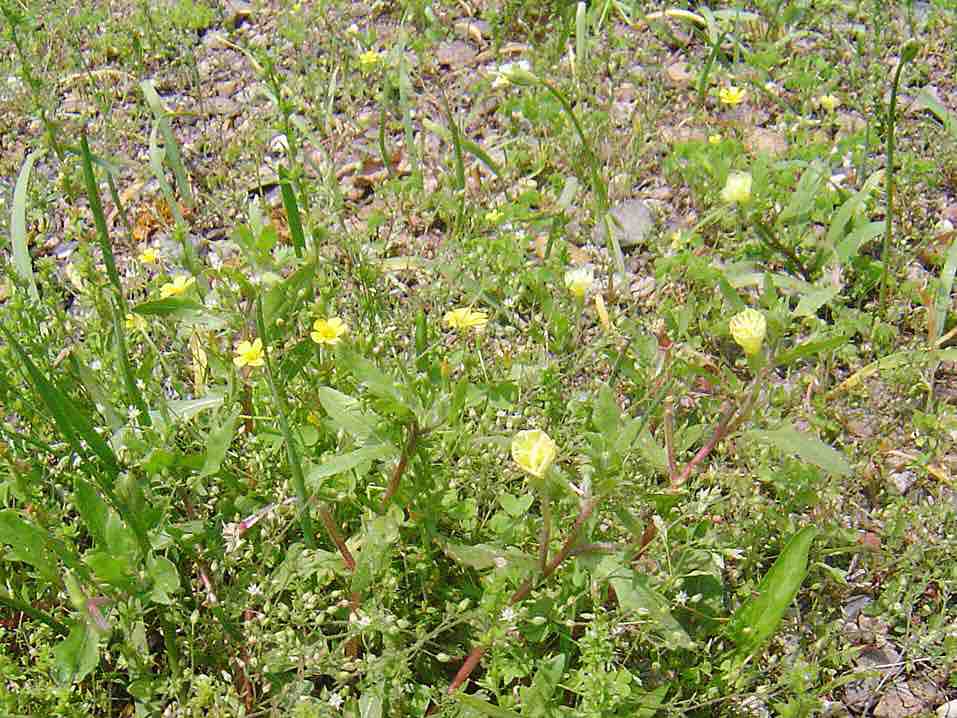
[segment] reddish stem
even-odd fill
[[[394,469],[385,493],[380,504],[380,511],[385,511],[389,502],[397,491],[402,477],[407,467],[410,458],[415,449],[420,433],[417,423],[414,420],[410,426],[406,442],[404,446],[398,462]]]
[[[338,549],[346,566],[351,572],[355,572],[356,563],[346,543],[335,524],[334,520],[329,510],[325,506],[320,505],[317,510],[321,521],[327,533]]]
[[[722,407],[722,414],[709,441],[702,447],[688,463],[680,474],[672,482],[673,487],[679,487],[688,480],[697,466],[705,460],[728,432],[729,424],[735,412],[734,408],[727,400]]]

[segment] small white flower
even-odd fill
[[[261,588],[258,584],[254,583],[247,588],[247,593],[251,596],[255,597],[264,594]]]
[[[513,623],[517,617],[517,614],[515,610],[512,606],[508,606],[503,609],[501,616],[501,620],[506,623]]]
[[[678,605],[684,606],[687,602],[689,597],[687,593],[683,590],[678,592],[675,597],[675,600]]]
[[[505,63],[498,68],[495,79],[492,84],[493,89],[497,89],[507,87],[512,84],[528,84],[528,79],[533,77],[531,74],[531,67],[529,61],[521,60],[523,61]]]
[[[344,703],[344,699],[337,693],[333,693],[328,697],[328,702],[334,710],[339,710]]]

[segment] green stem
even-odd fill
[[[885,314],[890,259],[889,255],[891,239],[893,231],[894,207],[893,203],[895,186],[894,163],[897,95],[901,77],[904,66],[916,56],[918,46],[914,41],[910,41],[903,47],[893,80],[887,116],[887,121],[885,185],[886,202],[885,219],[885,233],[881,255],[881,260],[883,265],[880,292],[879,311],[875,318],[874,326],[876,327],[878,317],[883,318]]]
[[[287,456],[292,474],[292,481],[300,506],[300,522],[306,547],[312,550],[316,546],[313,528],[309,512],[309,505],[302,467],[296,446],[287,417],[287,409],[284,395],[275,382],[269,351],[261,296],[256,300],[256,315],[258,334],[262,342],[267,380],[275,403],[280,425],[287,451]]]

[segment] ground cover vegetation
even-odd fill
[[[777,0],[710,6],[630,0],[426,0],[277,2],[0,0],[0,267],[0,714],[41,716],[666,716],[957,715],[957,522],[953,286],[957,268],[957,10],[952,0],[902,2]]]

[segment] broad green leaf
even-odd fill
[[[635,713],[632,714],[631,718],[654,718],[657,714],[668,692],[669,684],[664,684],[653,690],[639,694],[638,705],[640,706]]]
[[[87,481],[78,478],[75,485],[74,496],[74,503],[80,516],[98,547],[107,548],[106,531],[107,522],[111,511],[109,506],[103,499],[95,487]]]
[[[89,552],[83,556],[84,563],[88,566],[98,580],[125,591],[134,589],[136,584],[134,580],[135,572],[133,565],[134,554],[127,554],[115,555],[110,551],[99,551]]]
[[[8,560],[22,561],[34,567],[44,579],[51,582],[55,581],[57,574],[57,558],[51,548],[48,535],[45,531],[21,518],[15,510],[0,510],[0,544],[8,544],[11,548],[7,555]]]
[[[114,556],[133,556],[137,554],[138,546],[135,535],[114,510],[108,514],[104,529],[106,546]]]
[[[391,559],[391,547],[399,538],[398,525],[394,516],[390,514],[379,516],[364,523],[361,545],[356,560],[356,566],[352,581],[352,590],[361,594],[369,588],[387,565]]]
[[[597,431],[603,435],[609,441],[613,440],[619,429],[621,421],[621,413],[613,390],[606,384],[602,384],[593,402],[592,413],[592,421]]]
[[[865,182],[863,187],[846,201],[834,214],[828,232],[826,240],[828,246],[838,247],[845,234],[849,224],[863,209],[871,195],[882,179],[883,173],[879,171],[872,174]]]
[[[289,277],[271,288],[264,294],[263,301],[264,320],[272,343],[280,333],[275,322],[279,319],[289,319],[301,311],[312,298],[312,288],[316,271],[316,266],[315,262],[310,262],[299,269]],[[295,326],[296,322],[288,321],[286,326]]]
[[[367,464],[375,460],[383,460],[387,458],[396,456],[398,453],[395,447],[387,443],[383,443],[358,449],[344,454],[338,455],[309,470],[306,477],[307,482],[314,490],[318,487],[313,485],[322,479],[349,471],[363,464]]]
[[[809,549],[817,533],[817,528],[807,526],[792,537],[783,551],[759,584],[756,595],[740,607],[734,614],[729,625],[729,633],[737,646],[737,653],[741,658],[750,655],[763,646],[777,628],[788,607],[794,599],[806,575]]]
[[[356,440],[361,443],[366,441],[374,434],[377,422],[375,415],[364,412],[359,401],[330,387],[324,386],[319,389],[319,399],[322,407],[330,417],[336,428],[344,430]]]
[[[32,267],[32,262],[28,244],[28,237],[26,227],[26,210],[28,198],[27,193],[30,175],[35,162],[45,151],[38,150],[29,154],[23,164],[15,186],[11,219],[11,251],[13,266],[21,280],[27,284],[30,296],[34,300],[38,300],[39,296]]]
[[[490,544],[484,544],[468,545],[448,542],[443,545],[444,552],[455,561],[469,567],[479,570],[494,568],[502,569],[511,567],[526,570],[533,570],[537,565],[537,561],[527,554],[513,549],[506,549]]]
[[[525,516],[529,510],[534,500],[534,496],[530,493],[519,497],[506,493],[499,495],[498,499],[499,503],[508,515],[514,518],[519,518]]]
[[[227,324],[225,320],[206,311],[201,303],[186,297],[169,297],[163,299],[155,300],[142,303],[132,308],[132,312],[145,316],[157,316],[174,320],[188,326],[192,326],[215,331],[223,328]]]
[[[174,564],[168,559],[162,556],[151,556],[147,563],[147,569],[148,575],[153,582],[152,591],[149,597],[156,603],[166,605],[172,604],[171,594],[178,592],[180,585],[180,580],[178,572]]]
[[[842,239],[835,248],[835,253],[839,263],[843,264],[858,254],[861,246],[882,234],[885,229],[885,221],[866,222],[855,228]]]
[[[794,191],[788,204],[780,214],[778,220],[783,223],[805,219],[813,209],[819,192],[827,175],[825,165],[819,160],[813,160],[803,173]]]
[[[189,400],[179,400],[169,402],[167,406],[171,414],[176,418],[184,421],[188,421],[204,411],[220,407],[224,402],[224,395],[211,393],[205,397]]]
[[[415,413],[412,405],[399,386],[385,373],[370,361],[359,355],[351,352],[342,354],[343,364],[348,367],[369,392],[378,398],[386,400],[399,413]]]
[[[206,454],[204,463],[200,473],[201,477],[209,476],[218,473],[232,440],[239,415],[242,408],[238,406],[225,418],[220,425],[210,430],[206,443]]]
[[[98,647],[99,637],[95,631],[86,622],[78,622],[72,627],[68,636],[54,648],[56,680],[62,685],[67,685],[80,682],[96,667],[99,661]]]
[[[454,695],[455,700],[462,705],[474,711],[491,718],[521,718],[519,714],[509,710],[494,705],[479,697],[459,691]]]
[[[833,474],[844,476],[851,473],[852,468],[842,454],[827,444],[813,436],[799,431],[791,426],[785,425],[775,430],[754,430],[747,432],[746,436],[772,444],[785,454],[795,454],[803,460]]]
[[[802,293],[799,303],[792,313],[794,317],[806,317],[815,316],[820,308],[829,302],[840,293],[842,286],[825,286],[823,287],[816,287],[809,292]]]
[[[560,654],[546,661],[540,666],[533,679],[531,686],[524,691],[521,715],[525,718],[548,718],[557,714],[554,707],[556,703],[553,699],[553,695],[564,671],[566,659],[565,654]]]
[[[107,420],[114,431],[120,430],[126,423],[126,418],[120,416],[107,392],[91,369],[84,363],[77,358],[75,353],[71,353],[70,360],[79,378],[90,397],[94,402],[100,412]]]
[[[655,470],[663,473],[668,471],[668,462],[666,449],[658,443],[647,428],[646,426],[637,437],[634,447],[638,452],[642,459],[648,463]]]
[[[623,611],[632,611],[651,621],[654,631],[675,647],[691,650],[696,645],[678,621],[672,616],[666,600],[650,587],[646,576],[638,574],[617,556],[606,556],[595,569],[595,579],[601,581],[607,580],[614,590]]]

